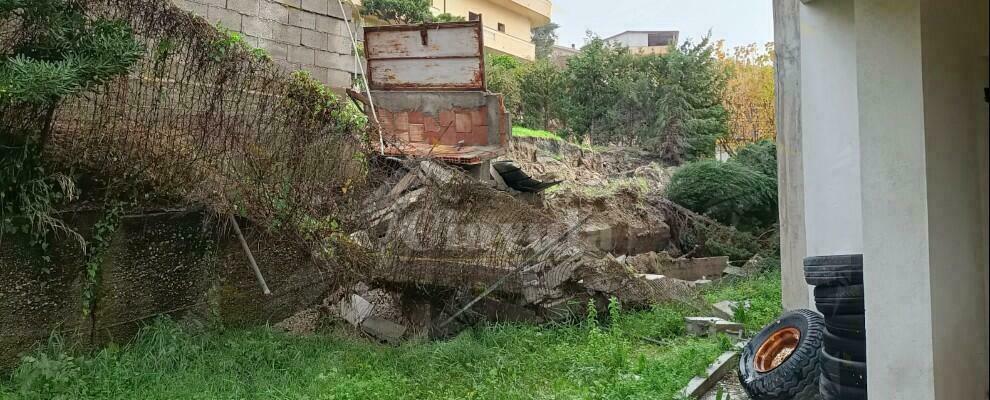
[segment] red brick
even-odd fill
[[[426,132],[433,133],[439,133],[441,129],[440,130],[440,126],[434,118],[430,116],[424,116],[424,127]]]
[[[423,124],[424,117],[422,113],[420,112],[409,112],[408,115],[408,120],[410,124]]]
[[[471,127],[472,125],[471,120],[471,116],[469,112],[457,112],[456,115],[456,119],[455,124],[456,132],[461,133],[467,133],[471,132]]]
[[[488,125],[487,120],[487,106],[483,106],[471,111],[471,116],[473,125]]]
[[[424,142],[426,138],[425,133],[425,129],[423,124],[409,123],[409,142]]]
[[[476,125],[472,127],[472,131],[469,138],[465,139],[465,144],[472,145],[488,145],[488,125]]]
[[[440,111],[440,119],[439,121],[440,127],[439,131],[443,132],[449,128],[447,127],[453,127],[455,120],[455,113],[452,111]]]
[[[404,112],[394,113],[394,127],[397,132],[408,132],[409,126],[408,113]]]

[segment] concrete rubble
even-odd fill
[[[716,317],[686,317],[685,321],[687,333],[697,336],[709,336],[718,333],[723,333],[735,336],[741,336],[744,332],[744,326],[740,323],[729,321]]]
[[[351,244],[363,249],[375,260],[360,269],[361,282],[332,297],[330,312],[379,341],[394,343],[416,337],[440,337],[455,333],[460,328],[481,320],[538,323],[582,315],[589,300],[597,302],[602,310],[612,296],[631,309],[661,302],[694,298],[697,282],[719,277],[729,262],[725,257],[697,258],[673,258],[665,250],[670,233],[659,216],[649,216],[663,230],[630,228],[640,223],[626,224],[621,234],[608,236],[613,242],[602,246],[590,232],[597,225],[565,224],[560,221],[573,219],[564,214],[533,205],[530,200],[499,189],[495,180],[478,180],[465,172],[430,160],[404,161],[391,184],[381,188],[377,196],[366,204],[367,229],[349,234]],[[463,314],[457,312],[486,288],[493,290]],[[443,327],[441,322],[454,316],[453,323]],[[602,248],[621,251],[617,257]]]

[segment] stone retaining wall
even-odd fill
[[[309,72],[317,79],[334,88],[346,88],[351,86],[353,74],[357,73],[352,46],[344,19],[337,0],[172,0],[178,7],[203,17],[212,23],[243,34],[246,42],[253,46],[266,50],[275,62],[291,71],[303,69]],[[354,21],[351,7],[345,1],[344,6],[348,21]],[[352,30],[360,37],[358,32],[352,24]]]
[[[83,256],[77,243],[64,240],[57,242],[49,252],[50,262],[43,262],[41,251],[26,244],[24,238],[6,235],[0,241],[0,370],[14,366],[21,356],[56,331],[84,346],[99,346],[111,341],[124,342],[131,338],[144,323],[162,314],[179,318],[190,316],[217,321],[227,326],[246,326],[277,322],[322,299],[330,284],[323,280],[328,276],[321,272],[304,251],[293,243],[281,241],[242,222],[244,233],[271,290],[272,296],[263,296],[236,237],[222,231],[217,222],[200,212],[172,211],[159,213],[125,216],[103,257],[99,275],[95,311],[88,317],[83,316],[83,292],[87,282]],[[101,214],[93,212],[81,212],[68,217],[66,222],[85,237],[91,237],[92,227]]]

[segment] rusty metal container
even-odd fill
[[[385,154],[399,156],[430,157],[457,164],[477,165],[504,153],[512,127],[501,95],[487,92],[485,83],[483,29],[480,21],[367,27],[364,32],[368,82],[381,126]]]

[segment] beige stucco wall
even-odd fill
[[[455,15],[466,17],[471,13],[481,14],[483,23],[485,27],[485,44],[489,49],[528,60],[535,60],[535,48],[531,40],[531,29],[541,21],[519,12],[518,7],[514,10],[502,5],[514,2],[499,2],[487,0],[433,0],[433,6],[439,12],[445,12]],[[505,33],[497,31],[499,22],[505,25]],[[546,16],[549,19],[549,10]]]
[[[548,0],[432,0],[432,6],[434,14],[447,13],[467,19],[470,13],[481,14],[485,30],[485,44],[487,49],[498,53],[510,55],[526,60],[535,60],[535,48],[531,39],[531,29],[549,22],[553,4]],[[505,24],[505,32],[498,31],[498,23]],[[351,0],[353,4],[360,5],[362,0]]]

